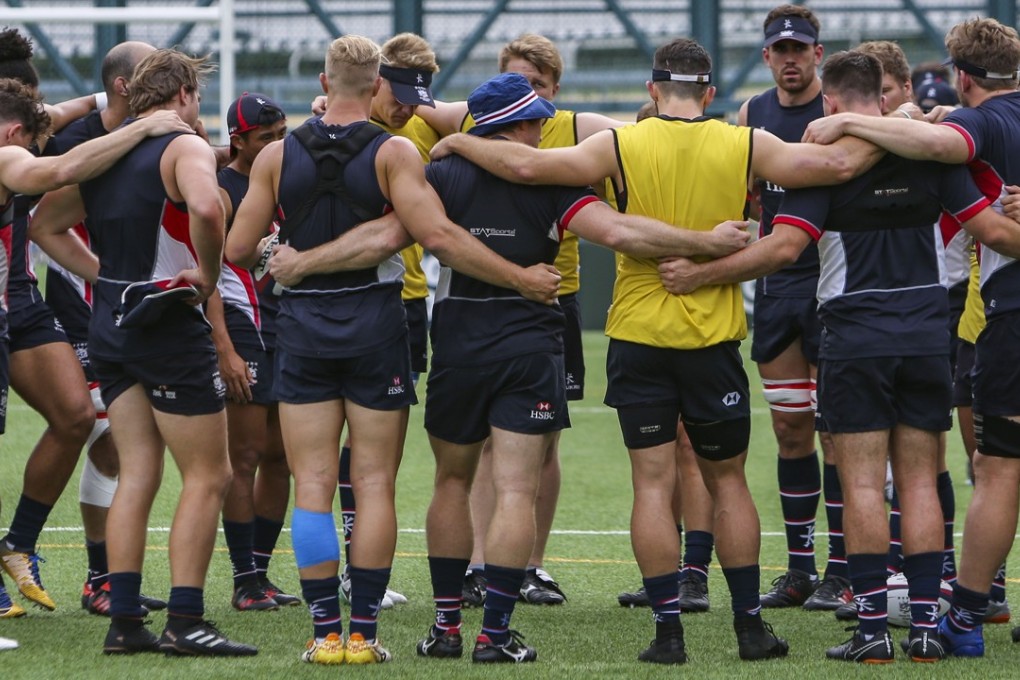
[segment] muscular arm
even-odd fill
[[[843,135],[850,135],[867,140],[897,155],[918,160],[931,160],[956,164],[969,161],[970,151],[966,140],[958,131],[947,125],[936,125],[900,117],[874,117],[847,112],[814,121],[808,126],[804,140],[826,144]]]
[[[595,134],[603,130],[620,127],[629,124],[600,114],[588,112],[582,112],[575,115],[575,123],[578,142],[583,141]]]
[[[216,177],[216,163],[214,155],[209,146],[197,136],[184,136],[174,139],[167,148],[162,163],[172,163],[174,187],[188,206],[190,240],[199,266],[194,274],[183,272],[182,277],[200,289],[200,302],[213,293],[220,275],[224,240],[224,210]],[[167,191],[171,198],[176,198],[173,191]]]
[[[570,221],[569,230],[581,237],[610,249],[637,257],[658,257],[670,255],[690,257],[704,255],[712,257],[722,257],[745,246],[750,237],[745,228],[748,223],[731,221],[720,224],[712,231],[694,231],[682,227],[678,228],[648,217],[619,213],[602,202],[593,202],[582,208]]]
[[[416,149],[410,141],[399,138],[391,138],[382,145],[376,158],[376,166],[383,192],[389,198],[401,223],[417,242],[447,265],[468,276],[498,286],[517,290],[530,299],[552,303],[557,293],[559,277],[554,268],[547,265],[537,265],[526,269],[513,264],[486,247],[464,229],[450,221],[437,194],[425,179],[424,170]]]
[[[283,141],[276,141],[265,147],[256,158],[249,176],[249,187],[237,210],[225,243],[225,258],[239,267],[250,268],[255,265],[259,258],[259,243],[270,231],[270,227],[276,214],[277,196],[277,183],[282,163]]]
[[[71,229],[85,218],[85,210],[77,185],[72,185],[46,194],[39,203],[29,226],[28,236],[53,260],[72,273],[93,283],[98,279],[99,263],[96,257]]]
[[[675,294],[687,294],[703,286],[733,283],[759,278],[792,264],[812,239],[806,231],[790,225],[779,223],[774,225],[772,234],[761,239],[740,251],[726,257],[699,264],[683,259],[664,262],[659,267],[660,275],[667,290]]]
[[[458,134],[442,139],[432,150],[433,160],[455,152],[505,180],[526,184],[555,184],[567,186],[588,186],[619,174],[612,130],[602,130],[573,147],[540,150],[521,143],[499,140],[493,141],[466,134]]]
[[[65,154],[55,157],[36,157],[24,148],[17,146],[6,146],[0,149],[0,184],[12,192],[32,195],[46,192],[71,184],[77,184],[92,178],[107,170],[128,151],[148,136],[157,136],[176,131],[192,131],[173,111],[160,111],[102,137],[83,143]]]
[[[236,352],[228,331],[224,311],[224,303],[218,290],[206,300],[205,313],[212,327],[211,338],[215,347],[221,376],[223,380],[230,400],[243,404],[251,401],[251,377],[246,362]]]
[[[451,102],[445,102],[435,101],[436,107],[421,106],[416,109],[416,114],[424,120],[443,137],[460,132],[461,125],[468,113],[467,101]]]
[[[977,240],[989,248],[999,253],[1020,260],[1020,224],[990,208],[985,208],[974,217],[961,225],[963,228]]]
[[[333,240],[306,251],[298,251],[286,245],[279,245],[274,248],[273,255],[269,261],[270,273],[281,285],[294,286],[307,276],[374,267],[414,242],[400,223],[395,213],[390,213],[380,218],[361,224]]]
[[[854,178],[872,167],[885,153],[882,149],[861,139],[849,137],[827,146],[817,144],[795,143],[786,143],[765,130],[754,128],[751,170],[754,177],[766,179],[787,189],[840,184]]]
[[[86,115],[96,108],[95,94],[91,94],[65,101],[57,104],[44,106],[51,119],[53,132],[59,131],[69,123]]]

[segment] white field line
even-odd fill
[[[554,535],[599,536],[629,536],[629,530],[574,530],[570,529],[558,530],[554,529],[550,532]],[[83,527],[76,526],[74,527],[44,527],[43,532],[64,533],[76,533],[84,531]],[[425,530],[421,528],[404,528],[397,531],[403,534],[424,534]],[[759,534],[763,537],[785,537],[785,532],[775,531],[766,531]],[[149,527],[147,531],[155,533],[169,533],[171,527]],[[828,532],[816,531],[815,536],[828,536]],[[5,533],[9,531],[9,527],[0,527],[0,532]],[[955,538],[962,538],[962,531],[954,534]],[[290,532],[290,527],[284,527],[282,532]],[[1016,534],[1014,538],[1020,538],[1020,534]],[[223,533],[222,527],[218,532]]]

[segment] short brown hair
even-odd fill
[[[640,122],[648,118],[655,117],[658,115],[657,103],[653,100],[647,102],[640,107],[637,113],[635,122]]]
[[[435,73],[440,70],[435,53],[427,40],[417,34],[406,32],[394,36],[385,42],[381,48],[382,56],[390,66],[405,68]]]
[[[799,17],[805,19],[815,30],[816,34],[820,35],[820,22],[811,10],[801,5],[787,4],[782,4],[772,9],[766,17],[763,23],[763,30],[767,30],[768,26],[774,21],[779,18],[786,17]]]
[[[0,122],[19,122],[30,135],[33,144],[50,129],[51,121],[42,104],[42,100],[33,87],[14,78],[2,78],[0,82]]]
[[[216,68],[204,57],[192,57],[174,49],[158,49],[142,59],[135,68],[129,88],[129,106],[132,113],[136,115],[154,107],[165,104],[173,99],[182,87],[188,92],[196,92],[204,82],[205,76]]]
[[[563,72],[563,59],[552,41],[545,37],[537,34],[525,33],[503,47],[499,55],[499,71],[502,73],[506,71],[507,65],[511,59],[517,58],[522,59],[534,65],[539,72],[547,72],[551,73],[554,85],[560,82]]]
[[[678,38],[657,49],[654,56],[653,69],[669,70],[672,73],[690,75],[710,73],[712,68],[711,58],[706,49],[694,40],[687,38]],[[697,100],[704,96],[710,85],[697,83],[668,81],[659,81],[655,83],[661,91],[671,97]]]
[[[882,94],[882,81],[883,73],[881,64],[877,58],[864,52],[855,50],[839,52],[829,57],[824,63],[822,73],[822,86],[824,94],[837,96],[846,101],[867,102],[879,102]]]
[[[854,50],[876,57],[879,61],[885,74],[891,75],[897,82],[902,84],[910,81],[910,68],[904,52],[896,42],[884,41],[871,41],[860,44]]]
[[[945,45],[952,60],[962,60],[993,73],[1013,74],[1013,78],[986,78],[970,76],[977,86],[990,91],[1008,89],[1013,90],[1017,89],[1018,81],[1015,75],[1020,64],[1020,39],[1015,29],[990,18],[977,18],[957,24],[946,34]]]
[[[378,77],[382,54],[379,46],[369,38],[358,35],[345,35],[333,41],[328,48],[325,61],[325,70],[330,88],[349,95],[362,96],[371,92]]]

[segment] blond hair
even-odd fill
[[[900,84],[910,81],[910,68],[906,57],[903,51],[896,42],[884,41],[872,41],[863,43],[854,48],[855,51],[871,55],[878,59],[882,66],[883,73],[890,75]]]
[[[328,48],[325,60],[325,72],[331,89],[351,96],[363,96],[371,93],[379,73],[379,67],[382,57],[380,47],[369,38],[357,35],[345,35],[333,41]]]
[[[405,32],[394,36],[385,42],[381,48],[382,55],[388,65],[400,68],[405,68],[435,73],[440,70],[434,50],[424,38],[414,33]]]
[[[215,65],[209,63],[207,57],[192,57],[174,49],[158,49],[141,60],[136,67],[129,88],[129,106],[132,113],[136,115],[152,108],[170,102],[178,93],[183,86],[187,92],[196,92],[204,82],[205,77],[215,69]]]
[[[532,64],[541,73],[551,73],[554,85],[559,83],[563,73],[563,59],[552,41],[543,36],[531,33],[526,33],[504,46],[499,54],[499,69],[501,73],[506,72],[509,61],[516,58],[522,59]]]
[[[954,26],[945,37],[945,45],[951,58],[955,60],[962,60],[993,73],[1014,74],[1011,79],[997,78],[982,78],[971,76],[976,85],[984,90],[993,91],[1006,89],[1013,90],[1017,89],[1018,81],[1015,75],[1020,63],[1020,39],[1015,29],[990,18],[976,18]]]

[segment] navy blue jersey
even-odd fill
[[[949,347],[947,280],[942,239],[936,222],[943,208],[963,223],[989,205],[964,167],[907,160],[887,154],[872,170],[841,186],[792,190],[786,193],[775,222],[801,227],[819,242],[821,267],[817,296],[823,331],[820,358],[839,361],[867,357],[892,357],[948,355]]]
[[[224,260],[218,287],[223,300],[226,325],[232,342],[236,346],[271,351],[275,349],[276,319],[279,304],[278,299],[272,292],[274,282],[268,274],[258,281],[251,270],[241,268]],[[239,206],[249,187],[249,177],[227,166],[218,173],[218,183],[228,194],[232,207],[232,214],[236,215]]]
[[[8,336],[7,303],[7,285],[10,268],[12,223],[14,219],[14,196],[10,196],[6,204],[0,207],[0,294],[0,338],[6,340]]]
[[[520,186],[502,180],[458,156],[452,156],[426,166],[426,176],[443,201],[448,216],[505,259],[523,267],[544,263],[552,264],[556,257],[562,232],[579,209],[597,199],[590,188],[570,188],[551,186]],[[491,285],[443,266],[436,293],[431,331],[434,366],[464,366],[481,365],[530,353],[563,351],[564,315],[558,305],[549,306],[526,299],[516,291]]]
[[[38,196],[15,195],[13,204],[14,208],[11,235],[11,252],[9,276],[7,286],[7,302],[9,309],[15,310],[29,306],[42,300],[42,297],[38,290],[36,275],[32,267],[27,234],[31,209],[38,200]]]
[[[800,142],[808,124],[824,115],[821,93],[807,104],[787,107],[780,104],[776,87],[749,99],[747,109],[747,126],[763,129],[789,143]],[[816,291],[819,271],[819,257],[816,244],[812,243],[805,249],[794,263],[772,274],[759,278],[756,283],[756,295],[766,295],[780,297],[813,297]],[[772,223],[784,194],[784,188],[760,178],[757,182],[759,191],[761,211],[759,225],[759,238],[772,233]]]
[[[79,186],[88,217],[86,222],[93,249],[100,261],[99,279],[95,287],[93,313],[89,328],[89,357],[115,362],[134,361],[191,351],[213,349],[209,333],[210,328],[199,308],[181,303],[171,306],[156,325],[138,328],[119,328],[117,321],[122,292],[129,283],[174,277],[181,270],[195,267],[197,262],[190,239],[187,205],[169,200],[160,173],[160,160],[167,147],[180,133],[145,139],[104,174]]]
[[[945,119],[944,124],[951,126],[963,135],[969,147],[968,166],[984,196],[993,202],[994,209],[1001,210],[1000,199],[1007,185],[1020,184],[1020,91],[990,97],[977,107],[957,109]],[[990,320],[1001,313],[1020,311],[1020,262],[982,246],[979,251],[981,273],[980,278],[986,318]]]
[[[390,343],[408,332],[401,298],[403,263],[397,254],[376,268],[309,276],[296,286],[284,290],[277,319],[277,345],[300,357],[346,358],[364,355]],[[307,217],[290,232],[289,244],[301,252],[331,241],[362,222],[339,197],[330,194],[319,196]],[[315,162],[294,134],[285,137],[279,188],[278,213],[283,226],[288,214],[295,214],[312,193],[317,177]],[[389,207],[376,178],[375,158],[379,148],[391,135],[383,133],[373,140],[345,166],[343,173],[348,193],[374,216],[382,216]],[[317,135],[332,139],[342,139],[361,125],[372,125],[366,121],[346,126],[325,125],[317,117],[305,123]]]
[[[91,317],[93,294],[92,284],[51,261],[48,265],[45,297],[47,303],[60,323],[71,342],[75,344],[87,342],[89,321]],[[107,135],[99,110],[92,112],[68,124],[46,143],[44,156],[54,156],[64,154],[80,144]],[[91,249],[91,239],[84,224],[80,223],[73,228],[74,233]]]

